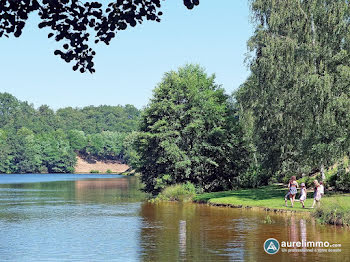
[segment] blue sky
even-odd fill
[[[68,64],[52,53],[58,45],[54,40],[47,38],[47,30],[38,30],[35,15],[29,20],[23,33],[20,38],[0,38],[0,71],[1,81],[0,92],[9,92],[21,100],[25,100],[37,106],[45,103],[54,109],[69,106],[78,107],[105,104],[109,105],[126,104],[132,104],[139,108],[146,106],[154,88],[160,82],[164,72],[174,70],[188,63],[197,63],[206,68],[209,74],[215,73],[217,77],[217,83],[221,85],[230,93],[242,84],[249,74],[247,67],[244,62],[245,55],[247,51],[246,43],[254,30],[250,20],[248,0],[201,0],[199,6],[192,10],[187,10],[181,0],[168,0],[163,3],[163,14],[161,23],[148,22],[119,33],[109,46],[101,44],[92,47],[96,52],[95,62],[96,74],[82,74],[71,69],[73,64]]]

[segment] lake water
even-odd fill
[[[139,190],[140,184],[136,178],[111,175],[0,175],[0,261],[213,261],[350,261],[350,231],[337,227],[320,225],[309,219],[293,215],[276,215],[259,211],[206,206],[208,205],[170,203],[152,204],[144,201],[145,195]],[[337,243],[342,245],[341,252],[333,253],[308,252],[284,253],[280,250],[276,255],[267,255],[262,248],[265,240],[272,237],[280,241],[327,241],[332,244]],[[273,224],[263,223],[267,214],[271,216]]]

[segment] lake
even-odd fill
[[[200,204],[161,203],[153,204],[145,201],[146,195],[139,190],[141,186],[137,178],[114,175],[97,175],[52,174],[48,175],[0,175],[0,261],[283,261],[350,261],[350,231],[339,227],[320,225],[308,218],[293,214],[281,215],[251,210],[216,207]],[[265,240],[272,237],[280,241],[327,241],[332,244],[342,244],[341,252],[311,252],[285,253],[280,250],[274,256],[264,252],[263,247]],[[271,216],[272,224],[264,223],[267,214]]]

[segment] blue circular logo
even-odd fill
[[[279,243],[276,239],[272,238],[267,239],[264,243],[264,248],[265,252],[272,255],[277,253],[278,252],[280,248],[280,244]]]

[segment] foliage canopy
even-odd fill
[[[178,70],[166,73],[162,81],[154,91],[153,97],[141,117],[140,132],[138,138],[135,143],[140,159],[139,171],[141,172],[146,191],[156,193],[168,185],[189,182],[200,186],[206,190],[219,190],[231,188],[235,183],[235,178],[240,172],[245,170],[248,164],[246,160],[249,153],[242,139],[242,131],[239,126],[232,103],[221,87],[215,83],[215,77],[207,75],[201,67],[194,65],[188,65]]]
[[[20,37],[30,14],[34,12],[38,13],[40,19],[39,28],[50,28],[49,38],[53,37],[57,42],[62,41],[63,43],[62,49],[55,50],[54,54],[59,56],[68,63],[74,61],[73,70],[78,70],[82,73],[88,70],[91,73],[95,72],[93,58],[95,53],[89,45],[90,32],[94,33],[94,43],[103,42],[108,45],[115,36],[117,32],[127,29],[129,26],[133,27],[147,20],[160,22],[160,17],[162,13],[160,10],[162,0],[115,0],[110,2],[107,7],[102,6],[104,1],[53,0],[0,0],[0,37],[5,36],[7,37],[12,34],[16,37]],[[199,0],[183,0],[185,6],[190,9],[199,4]]]

